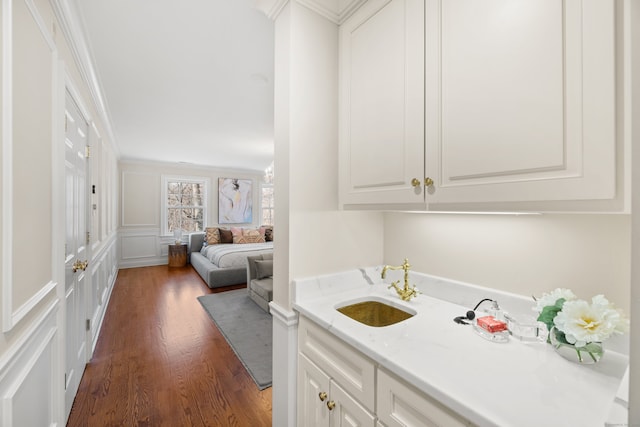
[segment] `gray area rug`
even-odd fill
[[[214,322],[245,367],[261,391],[272,385],[272,316],[257,306],[249,297],[246,288],[224,292],[199,296],[198,300]]]

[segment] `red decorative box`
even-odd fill
[[[506,323],[496,319],[492,316],[485,316],[477,319],[477,325],[487,331],[492,333],[504,331],[508,328]]]

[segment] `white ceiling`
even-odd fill
[[[138,159],[169,162],[183,162],[222,168],[263,170],[273,161],[273,107],[274,23],[254,7],[251,0],[73,0],[90,53],[117,147],[122,159]]]

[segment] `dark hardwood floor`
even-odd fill
[[[271,426],[271,388],[260,391],[195,297],[222,290],[210,290],[190,266],[175,268],[157,266],[120,270],[115,285],[92,360],[87,366],[68,421],[67,426],[241,426]],[[221,289],[227,290],[244,286]]]

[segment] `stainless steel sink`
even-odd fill
[[[382,327],[398,323],[414,316],[415,314],[397,307],[375,300],[366,300],[349,304],[335,309],[350,318],[366,325],[374,327]]]

